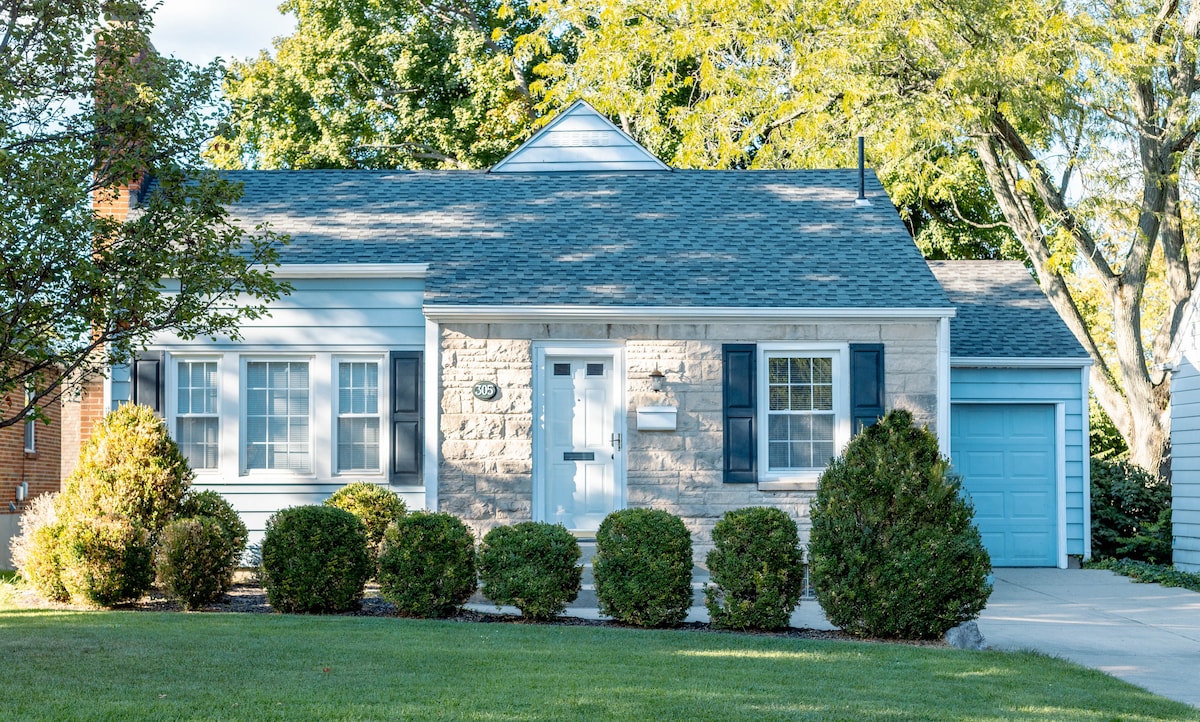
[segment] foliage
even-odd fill
[[[27,581],[45,598],[55,601],[65,601],[70,597],[62,583],[59,538],[64,526],[59,522],[56,507],[57,493],[46,493],[37,496],[27,505],[20,518],[20,533],[11,540],[10,547],[14,566]]]
[[[388,527],[385,533],[383,549],[378,562],[378,579],[382,596],[396,605],[401,615],[418,617],[444,617],[453,613],[467,601],[476,589],[476,552],[472,533],[462,521],[447,513],[417,512],[404,516]]]
[[[788,626],[791,613],[798,603],[803,590],[804,570],[796,523],[784,512],[776,508],[750,507],[727,512],[713,529],[713,548],[705,559],[713,581],[706,589],[706,604],[713,624],[718,627],[737,629],[774,629]]]
[[[1110,558],[1086,564],[1087,568],[1109,570],[1140,583],[1155,583],[1167,587],[1175,587],[1200,592],[1200,574],[1179,570],[1169,565],[1152,563],[1131,559],[1119,559]]]
[[[527,619],[550,619],[561,613],[579,594],[581,583],[582,567],[577,564],[581,556],[581,550],[574,536],[561,525],[554,525],[543,522],[524,522],[509,526],[496,527],[485,535],[478,552],[478,564],[483,594],[498,605],[515,605]]]
[[[1172,494],[1170,482],[1129,462],[1121,461],[1108,461],[1092,458],[1091,463],[1091,515],[1092,553],[1095,558],[1128,558],[1153,564],[1170,562],[1172,555],[1172,536],[1171,513]]]
[[[274,263],[278,239],[263,228],[247,233],[230,222],[226,207],[241,191],[201,166],[200,147],[211,134],[212,98],[220,68],[216,63],[201,69],[151,52],[146,36],[153,15],[133,0],[65,0],[61,2],[0,1],[0,132],[0,295],[0,397],[14,390],[33,389],[29,403],[0,410],[0,427],[21,423],[67,391],[74,391],[114,362],[124,362],[155,333],[169,330],[186,339],[201,335],[237,337],[243,320],[260,316],[266,303],[285,290],[263,268]],[[151,177],[156,181],[143,194],[140,214],[123,221],[99,213],[91,205],[115,200],[115,188]],[[162,279],[176,279],[172,293],[162,294]]]
[[[141,524],[127,516],[113,513],[101,513],[91,517],[69,519],[61,534],[62,583],[73,602],[108,607],[134,601],[142,596],[151,586],[153,580],[152,553],[149,535]]]
[[[692,600],[692,544],[689,532],[681,519],[663,510],[636,508],[613,511],[602,522],[596,534],[596,552],[593,562],[596,591],[601,613],[625,623],[645,627],[675,626],[685,619]]]
[[[320,505],[288,508],[278,511],[268,520],[262,547],[262,577],[269,604],[281,612],[315,613],[348,611],[359,608],[365,584],[373,571],[363,524],[354,515],[341,509]]]
[[[491,166],[515,147],[530,131],[535,115],[526,78],[539,61],[538,52],[514,53],[514,39],[533,27],[523,0],[507,3],[482,0],[431,3],[403,0],[382,3],[371,0],[292,0],[281,7],[297,17],[297,29],[292,35],[276,40],[274,52],[231,65],[224,92],[233,109],[209,153],[214,163],[223,168],[473,168]]]
[[[376,484],[361,481],[346,485],[329,497],[324,503],[350,512],[362,521],[366,530],[368,542],[373,556],[377,558],[380,552],[385,530],[389,524],[406,514],[406,506],[401,498],[395,493]]]
[[[224,521],[215,517],[200,516],[177,519],[165,527],[155,548],[154,560],[156,581],[169,596],[179,599],[187,609],[196,609],[217,600],[229,588],[238,557]]]
[[[228,565],[228,574],[222,581],[222,591],[227,590],[232,580],[232,574],[245,552],[248,538],[248,531],[241,517],[226,498],[214,490],[199,491],[189,490],[182,502],[179,514],[179,518],[210,517],[216,520],[221,526],[222,533],[230,551],[230,559]]]
[[[949,462],[939,456],[937,438],[926,429],[915,428],[909,411],[894,410],[850,441],[843,455],[835,459],[823,473],[811,511],[810,572],[818,600],[829,621],[853,635],[917,639],[938,638],[951,628],[976,617],[985,605],[992,589],[986,580],[992,566],[972,519],[973,509],[960,494],[960,481],[949,474]]]
[[[1092,458],[1110,461],[1119,461],[1128,457],[1129,450],[1125,441],[1101,406],[1092,398],[1089,404],[1089,450]]]

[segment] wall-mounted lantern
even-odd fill
[[[665,385],[665,376],[663,372],[656,367],[649,375],[652,390],[656,392],[663,392]]]

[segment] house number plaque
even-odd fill
[[[474,384],[472,390],[474,396],[478,399],[487,401],[495,399],[499,391],[498,387],[494,382],[486,381],[481,381]]]

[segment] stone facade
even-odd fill
[[[627,422],[625,465],[626,506],[660,508],[682,517],[692,533],[698,559],[711,547],[711,529],[727,510],[763,504],[783,509],[797,520],[806,538],[812,491],[764,491],[755,484],[727,484],[722,482],[722,345],[728,343],[802,342],[885,343],[885,390],[887,407],[910,409],[918,422],[934,428],[936,416],[937,321],[912,322],[830,322],[790,324],[601,324],[446,324],[441,329],[441,450],[438,479],[438,507],[462,518],[480,534],[495,526],[533,518],[533,383],[535,342],[608,341],[624,348],[625,379],[624,400]],[[636,408],[662,404],[679,408],[675,432],[637,432]],[[472,384],[482,378],[496,381],[501,391],[494,401],[480,401],[472,396]],[[656,368],[665,374],[664,392],[652,391],[648,374]]]

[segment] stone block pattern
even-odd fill
[[[625,347],[626,506],[661,508],[681,517],[691,530],[697,561],[711,548],[711,530],[726,511],[747,506],[777,506],[797,520],[806,541],[812,491],[763,491],[754,484],[724,484],[722,478],[722,344],[828,340],[885,344],[886,404],[911,410],[917,422],[934,427],[936,416],[936,323],[848,323],[834,321],[809,324],[602,324],[450,324],[441,328],[442,393],[440,427],[442,435],[438,496],[440,509],[460,516],[481,535],[495,526],[533,518],[532,411],[533,342],[538,341],[608,340]],[[648,405],[677,406],[677,431],[637,431],[636,408]],[[479,401],[472,396],[471,385],[482,378],[497,381],[501,395],[494,401]],[[665,390],[653,392],[648,375],[656,368],[665,373]]]

